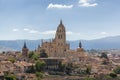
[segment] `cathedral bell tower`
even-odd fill
[[[58,55],[60,57],[65,55],[65,53],[69,47],[66,43],[66,31],[64,26],[62,22],[62,21],[61,19],[60,23],[57,28],[55,36],[56,52],[55,52],[57,57]]]
[[[57,46],[64,46],[66,43],[66,33],[65,28],[62,22],[62,20],[61,20],[59,25],[58,25],[55,37],[55,41],[57,44]]]

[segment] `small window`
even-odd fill
[[[66,51],[66,50],[67,49],[63,50]]]
[[[58,39],[60,39],[60,35],[58,35]]]
[[[60,31],[61,33],[61,30]]]
[[[61,38],[62,40],[62,36],[61,34]]]

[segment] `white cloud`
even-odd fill
[[[39,34],[40,32],[36,30],[30,30],[29,33]]]
[[[56,31],[57,30],[53,30],[43,31],[42,32],[37,30],[25,28],[23,30],[29,33],[35,34],[48,35],[55,35]],[[80,35],[80,33],[69,31],[67,31],[66,34],[69,35]]]
[[[106,32],[102,32],[99,34],[105,35],[109,33]]]
[[[47,31],[41,32],[41,34],[46,34],[47,35],[51,34],[55,34],[56,31],[54,30],[51,30]]]
[[[56,31],[54,30],[50,30],[41,32],[37,30],[25,28],[23,30],[29,33],[35,34],[39,34],[48,35],[55,34]]]
[[[73,7],[73,5],[68,5],[56,4],[50,3],[47,8],[49,9],[53,8],[64,9],[68,9]]]
[[[14,28],[16,29],[11,30],[15,32],[19,31],[19,29]]]
[[[98,5],[98,3],[93,2],[96,0],[79,0],[79,6],[88,7],[93,7]]]
[[[80,35],[80,33],[73,32],[71,31],[67,31],[66,34],[69,35]]]
[[[25,31],[30,31],[30,29],[26,28],[22,29]]]

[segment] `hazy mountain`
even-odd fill
[[[4,52],[5,51],[15,51],[13,49],[6,47],[1,47],[0,45],[0,53]]]
[[[116,36],[112,37],[108,37],[94,40],[81,40],[82,44],[85,49],[120,49],[120,36]],[[30,50],[35,50],[41,42],[41,40],[2,40],[0,42],[0,51],[2,47],[6,48],[5,47],[10,49],[17,50],[21,50],[23,46],[24,42],[25,41],[26,41],[27,45]],[[70,43],[71,49],[76,49],[77,48],[79,44],[79,40],[75,40],[77,41],[67,41]]]

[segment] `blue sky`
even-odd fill
[[[120,0],[0,0],[0,40],[8,40],[25,39],[29,39],[33,40],[38,39],[43,39],[54,38],[55,31],[60,21],[61,18],[62,20],[64,25],[65,25],[67,33],[67,40],[71,40],[86,39],[88,40],[100,38],[109,36],[113,36],[120,35],[120,4]]]

